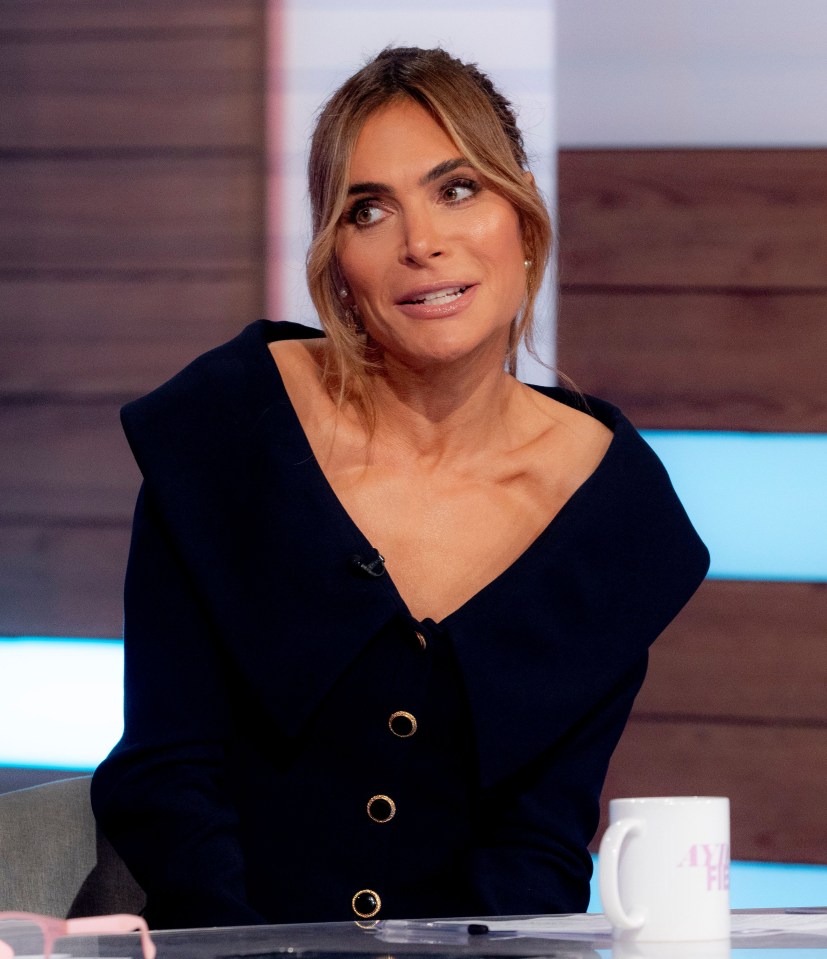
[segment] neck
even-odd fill
[[[518,388],[517,381],[504,371],[502,356],[482,362],[465,360],[422,367],[409,366],[384,356],[380,360],[378,371],[371,378],[372,397],[376,412],[376,436],[388,441],[405,454],[438,460],[461,456],[490,445],[494,437],[505,430],[508,411]]]

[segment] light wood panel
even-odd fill
[[[607,822],[605,811],[610,798],[626,796],[689,795],[727,795],[731,800],[732,856],[738,859],[801,862],[827,862],[827,818],[824,814],[824,774],[827,767],[827,727],[806,728],[643,721],[631,721],[613,758],[604,795],[604,813],[597,836],[601,836]]]
[[[165,381],[196,356],[234,336],[247,323],[260,317],[261,271],[259,267],[237,271],[200,271],[171,276],[165,271],[131,279],[62,279],[51,277],[0,280],[0,300],[3,329],[3,348],[0,352],[0,398],[11,395],[48,399],[86,396],[112,397],[112,402],[134,398]]]
[[[827,289],[827,150],[613,150],[605,151],[561,151],[559,158],[559,189],[561,278],[564,285],[700,287],[801,288]]]
[[[585,290],[569,287],[560,297],[557,365],[585,391],[613,399],[639,427],[773,431],[827,431],[827,294],[738,292],[709,294],[679,290],[668,292]]]

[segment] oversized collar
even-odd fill
[[[203,356],[166,385],[124,410],[124,425],[147,482],[158,491],[164,513],[226,640],[227,650],[280,731],[289,739],[298,735],[335,682],[378,632],[397,619],[402,629],[411,619],[390,578],[359,576],[350,560],[372,555],[372,546],[327,498],[333,495],[312,457],[266,345],[273,340],[321,335],[305,326],[258,321],[226,345]],[[603,401],[587,397],[588,409],[614,431],[614,438],[603,461],[539,537],[513,565],[438,626],[453,644],[473,717],[481,781],[486,787],[515,772],[571,732],[639,667],[649,645],[691,596],[707,570],[708,557],[656,456],[620,412]],[[580,406],[580,397],[558,388],[541,388],[556,399]],[[228,571],[215,559],[229,549],[236,567]],[[245,582],[241,592],[227,584],[230,576]]]

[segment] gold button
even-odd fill
[[[413,735],[417,729],[417,722],[414,716],[410,712],[404,711],[396,711],[389,716],[388,724],[391,731],[394,735],[400,738],[407,738]]]
[[[352,908],[356,915],[363,919],[368,919],[372,918],[378,914],[381,908],[381,898],[374,890],[368,889],[363,889],[356,893],[352,899]]]
[[[427,642],[425,637],[420,631],[416,631],[415,635],[419,643],[422,650],[425,650],[427,646]]]
[[[394,816],[396,812],[396,807],[394,802],[390,797],[380,794],[372,797],[368,802],[366,807],[368,815],[374,822],[383,823],[390,821]]]

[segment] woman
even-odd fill
[[[326,334],[296,324],[259,322],[123,412],[125,429],[145,478],[136,513],[125,594],[126,708],[125,736],[95,774],[92,801],[104,828],[148,895],[148,917],[155,927],[585,910],[591,866],[586,847],[597,826],[599,794],[609,760],[645,672],[647,647],[689,598],[705,574],[708,558],[656,458],[615,407],[562,389],[525,387],[513,375],[517,345],[530,332],[534,301],[547,260],[551,232],[510,107],[481,73],[438,50],[388,49],[343,85],[320,114],[309,161],[314,237],[308,260],[309,285]]]

